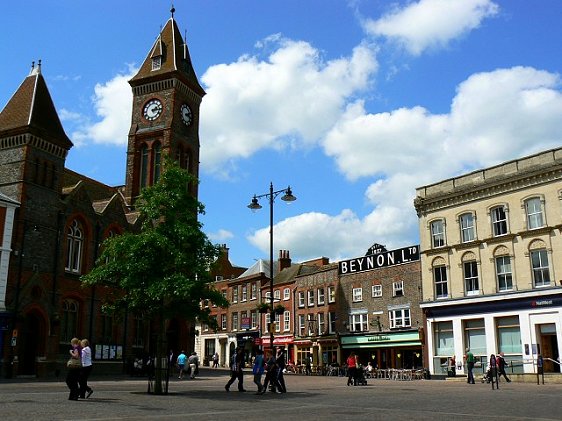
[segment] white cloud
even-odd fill
[[[276,226],[275,240],[278,248],[292,246],[291,252],[294,257],[312,258],[309,250],[321,251],[333,259],[362,255],[370,245],[361,243],[362,239],[381,239],[390,249],[411,244],[412,238],[417,238],[418,225],[413,203],[415,188],[453,176],[554,147],[559,147],[562,137],[562,94],[559,75],[526,67],[516,67],[473,75],[459,85],[448,114],[434,115],[422,107],[404,108],[385,113],[368,114],[360,101],[350,105],[340,120],[323,140],[325,153],[334,158],[341,172],[349,179],[372,178],[373,182],[366,191],[366,198],[374,210],[362,219],[347,209],[334,216],[317,213],[308,213],[279,222]],[[250,241],[264,251],[268,249],[268,230],[263,228],[249,237]]]
[[[234,237],[234,234],[230,231],[224,229],[220,229],[216,232],[207,234],[208,238],[213,242],[223,242]]]
[[[292,257],[300,261],[325,255],[334,261],[364,254],[373,239],[378,239],[391,249],[412,244],[412,239],[418,238],[418,225],[413,203],[416,187],[475,169],[559,145],[562,138],[562,127],[558,124],[562,117],[562,97],[559,87],[560,81],[558,75],[530,68],[515,67],[486,73],[475,74],[459,85],[448,114],[433,114],[423,107],[401,108],[384,113],[372,114],[366,112],[362,100],[349,104],[337,122],[327,133],[321,143],[326,154],[333,157],[341,172],[349,179],[373,178],[373,182],[364,193],[373,210],[363,218],[348,209],[334,215],[312,212],[285,219],[275,225],[274,250],[289,249]],[[266,254],[269,249],[269,228],[264,228],[248,236],[248,240]],[[254,144],[256,148],[269,147],[268,142]]]
[[[61,121],[82,121],[84,117],[79,113],[68,110],[63,108],[58,111],[58,115]]]
[[[413,55],[419,55],[426,49],[446,46],[451,41],[477,28],[485,18],[492,17],[498,13],[499,7],[490,0],[420,0],[419,2],[411,3],[401,9],[397,9],[377,20],[366,19],[363,24],[365,31],[371,35],[387,37],[400,45]]]
[[[350,57],[323,62],[319,51],[306,42],[282,39],[277,36],[266,40],[260,46],[264,49],[273,42],[274,51],[264,61],[255,56],[244,56],[234,63],[211,66],[202,77],[207,93],[202,105],[201,139],[203,144],[201,161],[206,170],[213,172],[226,172],[235,165],[237,159],[249,157],[262,148],[280,149],[289,147],[314,146],[337,119],[347,99],[358,91],[367,88],[370,78],[377,69],[375,51],[363,45],[356,47]]]
[[[97,83],[94,89],[93,103],[95,111],[100,120],[94,123],[88,123],[72,134],[72,140],[79,144],[89,142],[110,144],[117,145],[127,145],[128,135],[130,127],[130,115],[132,107],[132,92],[128,82],[136,73],[138,69],[129,66],[127,74],[121,73],[105,83]]]
[[[311,212],[288,218],[274,225],[274,250],[286,249],[290,251],[292,257],[302,260],[325,256],[333,260],[356,254],[356,250],[362,247],[360,241],[366,238],[373,238],[366,235],[358,239],[356,233],[362,229],[362,221],[350,210],[344,210],[338,215],[332,216],[316,212]],[[269,227],[256,231],[247,237],[248,241],[265,253],[269,250]],[[367,242],[363,245],[365,250],[371,245]],[[311,255],[311,250],[314,250],[315,255]]]

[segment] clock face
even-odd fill
[[[163,109],[162,102],[157,99],[150,99],[145,105],[143,109],[143,115],[145,119],[149,121],[153,121],[157,119],[161,114]]]
[[[181,113],[181,118],[184,124],[189,126],[192,120],[192,113],[188,105],[184,104],[183,104],[180,109]]]

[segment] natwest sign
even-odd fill
[[[419,245],[415,245],[399,249],[384,252],[343,261],[338,262],[339,275],[342,275],[356,273],[380,268],[408,263],[415,261],[419,261],[420,257],[419,249]]]

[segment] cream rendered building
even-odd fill
[[[415,207],[419,217],[423,299],[420,306],[424,311],[427,353],[430,373],[445,374],[448,358],[454,355],[460,363],[467,347],[480,359],[485,360],[493,353],[504,352],[507,360],[513,361],[510,370],[521,373],[535,373],[538,354],[555,361],[545,360],[544,371],[560,371],[559,359],[562,346],[562,148],[557,148],[416,189]],[[463,364],[459,372],[467,374]]]

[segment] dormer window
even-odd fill
[[[156,56],[152,58],[152,71],[159,70],[161,67],[161,56]]]

